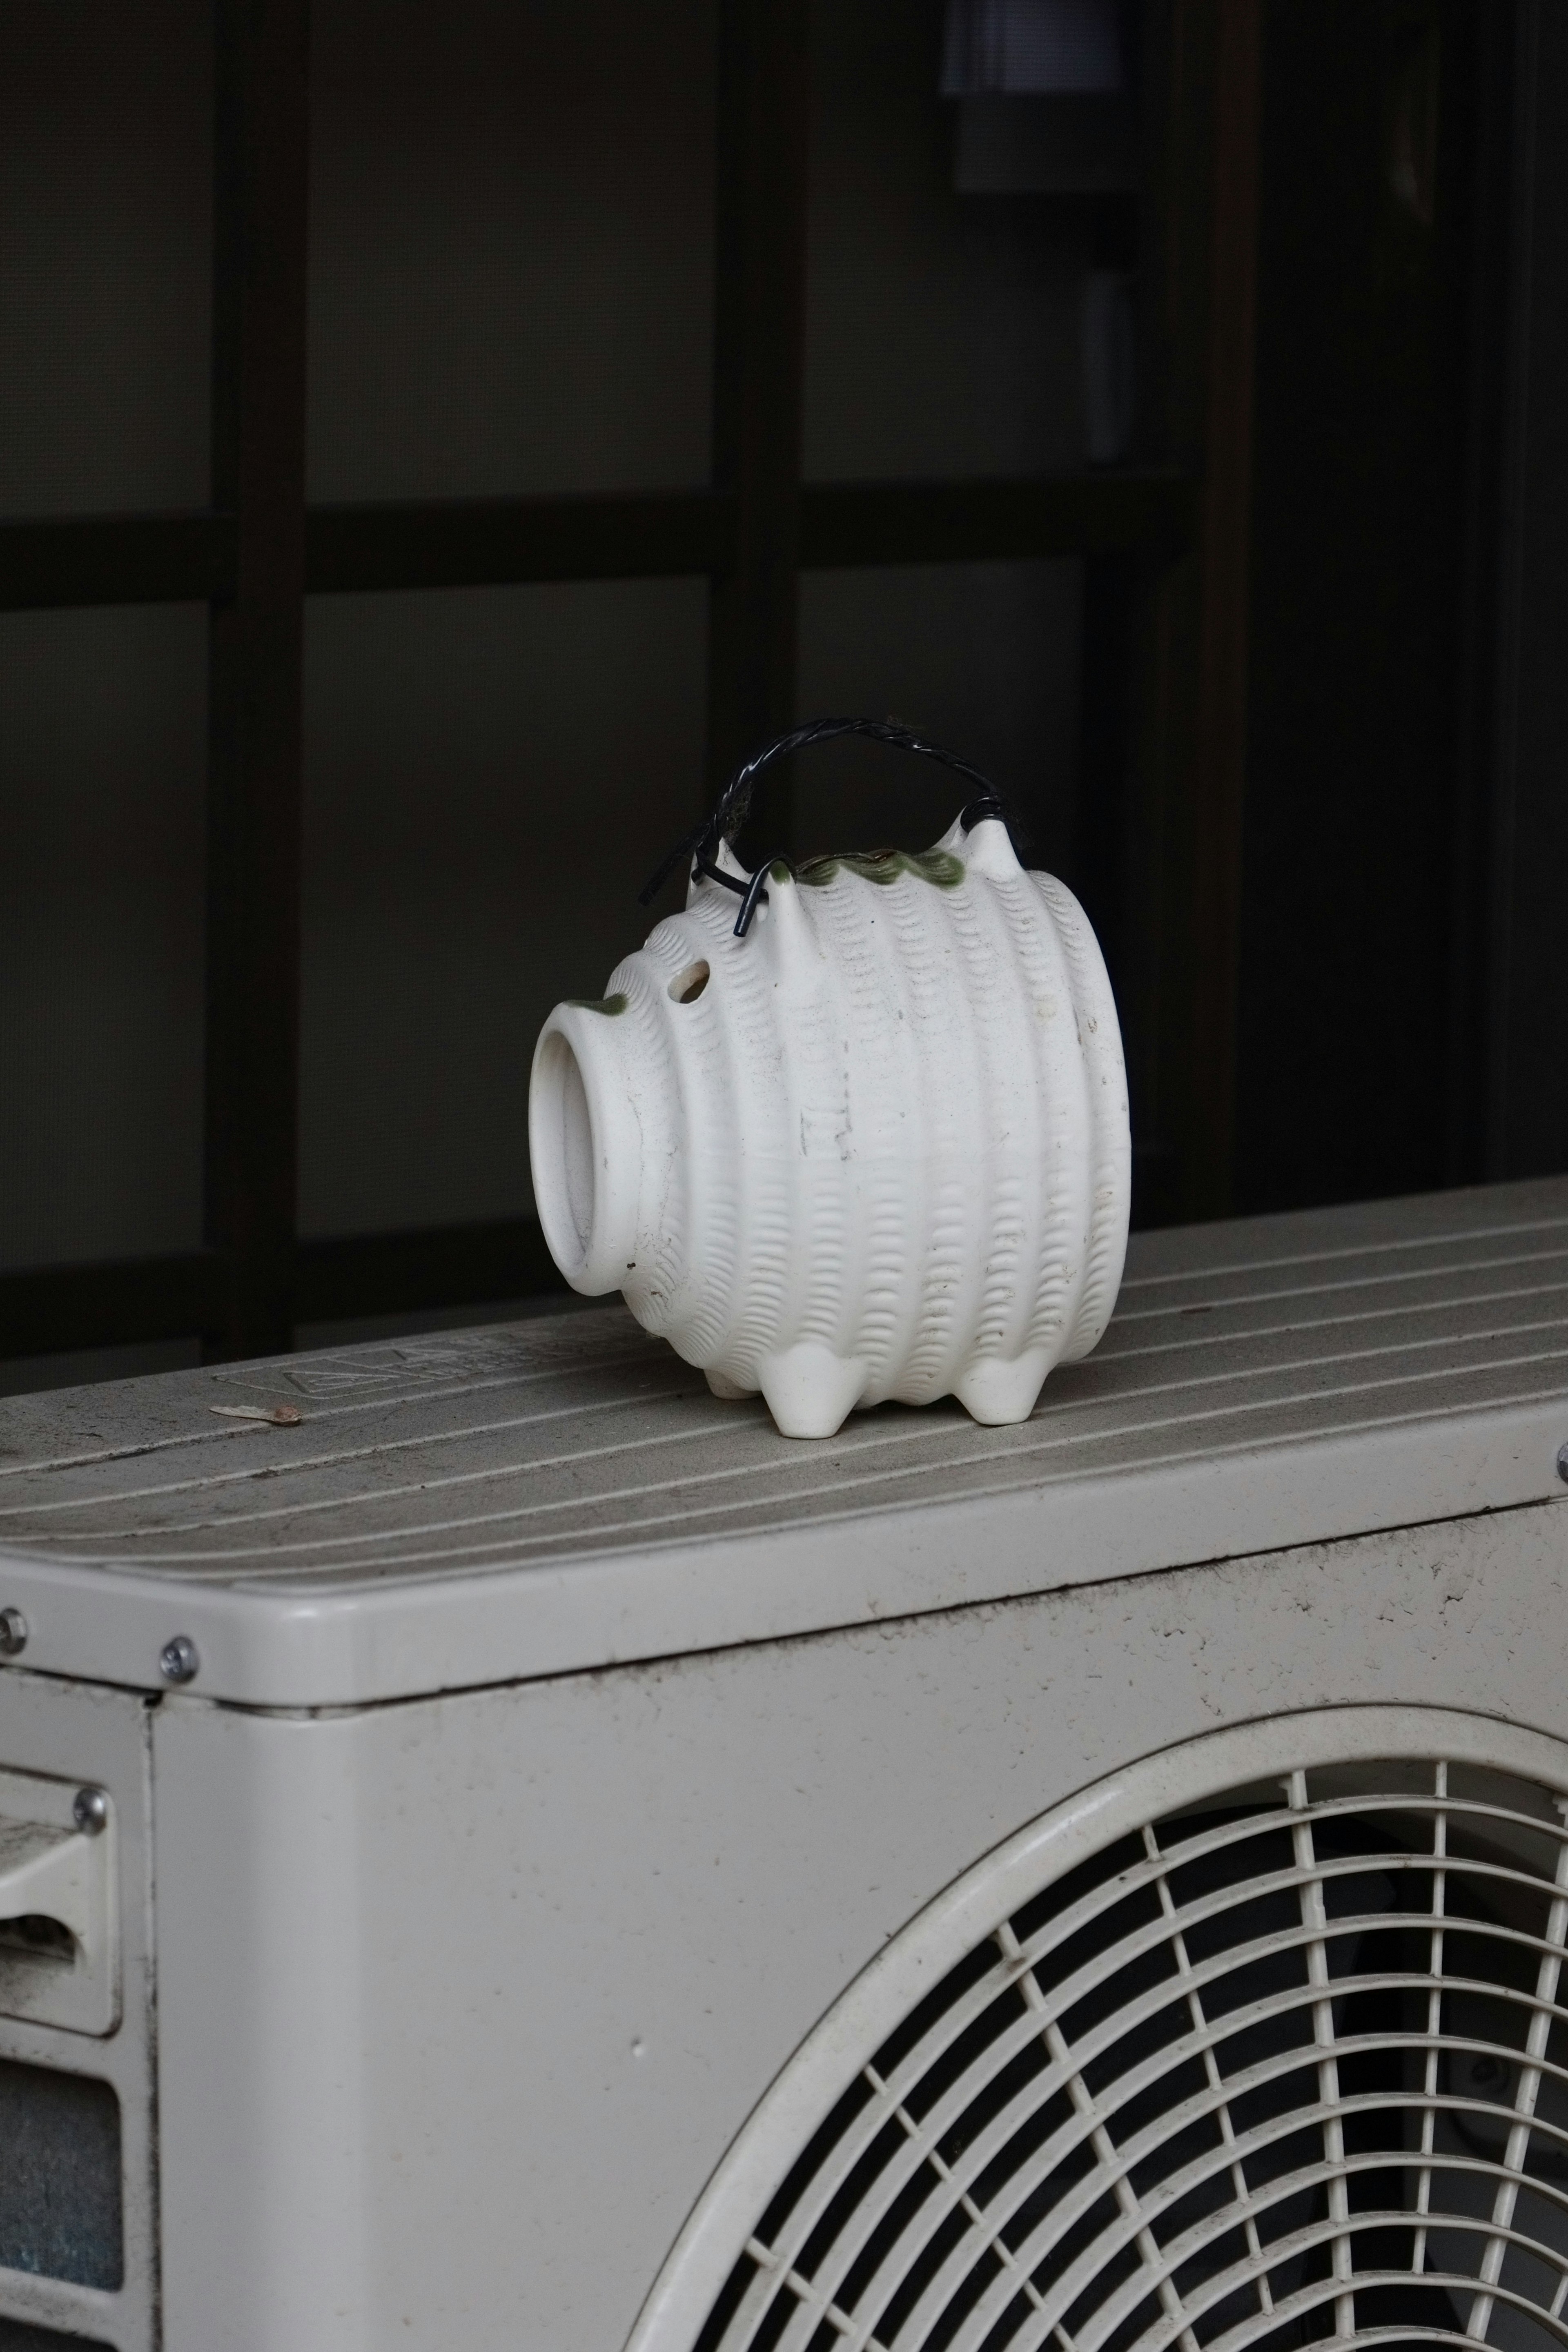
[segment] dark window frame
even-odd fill
[[[1086,559],[1085,782],[1093,799],[1089,860],[1102,872],[1142,1110],[1143,1213],[1217,1214],[1226,1206],[1230,1157],[1245,672],[1259,0],[1144,0],[1141,267],[1145,393],[1139,463],[1030,479],[827,484],[801,481],[810,0],[720,0],[713,485],[692,492],[306,507],[305,493],[309,75],[308,0],[214,0],[216,52],[213,497],[205,511],[0,521],[0,610],[203,600],[210,609],[205,1245],[180,1255],[26,1269],[0,1276],[0,1358],[198,1336],[208,1359],[288,1349],[297,1323],[448,1307],[559,1287],[534,1220],[305,1242],[297,1236],[302,614],[310,593],[683,575],[710,579],[709,775],[794,716],[796,584],[801,569],[1079,556]],[[788,801],[773,800],[772,830],[788,834]]]

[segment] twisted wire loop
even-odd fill
[[[695,2343],[695,2352],[1277,2352],[1317,2340],[1542,2352],[1568,2341],[1568,1833],[1560,1800],[1502,1771],[1436,1759],[1300,1770],[1146,1825],[1058,1881],[978,1944],[891,2033],[825,2118],[750,2234]]]
[[[767,902],[766,881],[770,870],[780,866],[795,874],[795,863],[781,851],[761,859],[749,878],[730,874],[716,862],[720,843],[733,841],[744,822],[757,777],[772,763],[796,751],[836,738],[854,735],[932,760],[960,774],[978,788],[978,796],[965,804],[960,819],[965,833],[984,818],[995,817],[1006,823],[1022,856],[1026,838],[1011,805],[982,772],[963,758],[893,720],[845,717],[813,719],[767,741],[735,768],[710,814],[694,830],[673,845],[639,894],[639,905],[648,906],[670,876],[684,861],[693,872],[740,896],[742,902],[734,928],[736,936],[745,937],[758,904]]]

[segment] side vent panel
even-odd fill
[[[0,1682],[0,2352],[55,2352],[55,2347],[155,2352],[159,2344],[149,1706],[142,1694],[37,1675],[11,1663]]]
[[[0,2016],[98,2036],[111,2034],[119,2020],[120,2001],[116,1864],[119,1838],[114,1807],[103,1790],[37,1775],[0,1769]]]
[[[111,2086],[93,2078],[0,2060],[0,2267],[109,2291],[120,2289],[124,2273],[120,2104]],[[4,2330],[18,2324],[0,2319],[0,2352],[8,2352]]]

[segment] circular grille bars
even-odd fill
[[[1554,1762],[1551,1783],[1464,1755],[1403,1755],[1289,1769],[1128,1824],[1000,1917],[882,2036],[836,2100],[823,2100],[760,2210],[729,2233],[728,2274],[679,2340],[706,2352],[1248,2352],[1329,2338],[1408,2346],[1454,2340],[1527,2352],[1568,2339],[1568,1857],[1558,1751],[1528,1740]],[[835,2029],[832,2016],[801,2056],[820,2075]],[[637,2346],[675,2344],[651,2308]]]

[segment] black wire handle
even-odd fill
[[[648,905],[679,865],[689,859],[698,873],[741,896],[742,901],[734,928],[735,936],[745,938],[758,903],[766,901],[765,881],[771,866],[782,863],[795,875],[794,862],[782,853],[762,859],[748,881],[729,874],[717,863],[716,853],[721,840],[732,839],[743,823],[756,778],[773,761],[822,741],[853,734],[937,761],[979,787],[979,795],[964,806],[960,820],[965,833],[984,818],[1000,818],[1013,834],[1020,830],[1004,797],[981,772],[957,755],[892,720],[834,717],[808,722],[763,744],[734,771],[709,817],[674,845],[639,894],[639,904]]]

